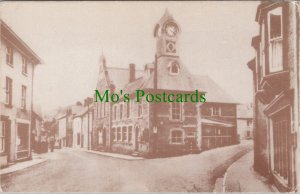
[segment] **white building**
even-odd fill
[[[33,104],[32,98],[33,94],[34,72],[37,65],[41,64],[41,60],[21,38],[17,36],[15,32],[13,32],[7,24],[0,20],[0,33],[1,37],[0,42],[0,166],[5,166],[9,163],[31,158],[31,115]]]
[[[67,123],[67,119],[66,114],[62,115],[58,118],[58,137],[55,138],[59,141],[60,141],[60,145],[62,146],[66,146],[66,137]]]
[[[237,107],[237,131],[240,137],[240,139],[252,139],[253,137],[253,106],[250,102],[249,104],[239,104]]]

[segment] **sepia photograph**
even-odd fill
[[[231,192],[300,192],[300,1],[268,1],[0,1],[0,192],[80,192],[84,193],[149,192],[198,192],[226,193]]]

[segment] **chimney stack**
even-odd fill
[[[135,79],[135,64],[131,63],[130,65],[129,63],[129,82],[133,82]]]

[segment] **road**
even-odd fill
[[[213,190],[216,177],[220,176],[228,167],[234,161],[240,157],[252,148],[252,144],[249,142],[243,144],[225,147],[203,152],[198,154],[167,158],[136,160],[127,160],[98,155],[78,150],[67,149],[57,150],[53,153],[48,153],[43,156],[49,159],[45,162],[17,172],[1,176],[1,184],[3,191],[18,192],[116,192],[157,192],[161,191],[170,192],[208,192]]]

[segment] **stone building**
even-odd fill
[[[98,102],[94,104],[94,111],[92,149],[97,150],[103,150],[150,157],[168,156],[181,154],[198,152],[202,150],[236,143],[236,104],[229,95],[207,76],[200,76],[192,75],[181,60],[179,50],[179,39],[181,31],[179,26],[171,14],[166,11],[162,18],[159,20],[154,29],[153,35],[156,40],[156,50],[154,62],[146,64],[143,70],[136,70],[135,64],[130,64],[128,69],[124,68],[116,68],[107,66],[106,58],[102,55],[100,59],[100,68],[97,89],[101,94],[108,90],[119,93],[121,89],[123,93],[129,93],[131,99],[129,103],[125,102],[113,103],[109,102],[101,103]],[[192,93],[198,90],[207,94],[207,102],[203,104],[190,102],[180,103],[173,102],[167,103],[148,103],[143,99],[140,103],[134,100],[136,90],[143,90],[147,93],[161,93],[166,91],[173,94],[184,93]],[[203,115],[200,118],[200,111]]]
[[[253,137],[253,107],[252,103],[244,103],[246,104],[241,104],[237,105],[237,131],[241,140],[248,139],[252,139]]]
[[[33,102],[33,95],[34,73],[35,69],[41,62],[41,60],[32,50],[4,21],[0,20],[0,33],[1,37],[0,42],[0,163],[1,167],[17,161],[31,158],[31,122]]]
[[[253,72],[254,108],[254,169],[272,180],[280,191],[299,191],[300,182],[299,137],[299,36],[299,2],[295,1],[269,1],[267,2],[261,2],[257,9],[256,20],[259,25],[259,35],[252,38],[252,45],[256,52],[256,57],[248,63],[248,66]]]

